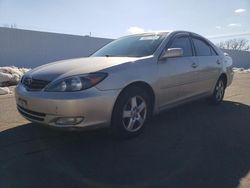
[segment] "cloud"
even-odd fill
[[[219,26],[214,27],[217,29],[221,29],[223,27]]]
[[[142,33],[146,31],[142,28],[135,26],[131,26],[133,27],[130,27],[127,31],[132,34]]]
[[[237,9],[233,12],[238,13],[242,13],[246,11],[246,9],[243,9],[239,8],[241,9]]]
[[[239,23],[232,23],[227,25],[229,26],[227,27],[241,27],[241,24]]]

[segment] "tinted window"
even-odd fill
[[[210,46],[209,46],[203,41],[199,39],[194,38],[193,40],[196,51],[196,55],[199,56],[211,56]]]
[[[217,56],[217,54],[214,49],[210,46],[211,55],[213,56]]]
[[[171,48],[182,48],[183,50],[183,56],[187,57],[188,56],[192,56],[192,50],[189,38],[187,37],[178,37],[177,39],[176,37],[170,47]]]
[[[134,35],[120,38],[108,44],[93,54],[92,56],[107,56],[113,57],[111,56],[126,57],[139,57],[152,55],[156,50],[163,40],[167,34],[168,33],[162,34],[148,34]]]

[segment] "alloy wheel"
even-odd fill
[[[130,132],[135,132],[139,130],[143,125],[146,119],[147,115],[147,104],[145,100],[140,96],[135,96],[131,98],[130,98],[123,108],[123,112],[122,117],[123,124],[126,130]]]
[[[216,92],[215,96],[217,101],[221,101],[223,97],[225,88],[224,89],[224,84],[222,80],[219,80],[219,81],[216,86],[215,91],[216,89]]]

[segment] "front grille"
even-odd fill
[[[44,121],[44,119],[46,115],[47,114],[42,113],[29,110],[22,107],[18,105],[17,104],[17,108],[19,112],[20,113],[25,117],[32,120],[40,121]]]
[[[24,79],[23,77],[22,83],[25,87],[27,90],[34,91],[39,91],[46,87],[50,82],[51,81],[40,80],[27,77],[25,77]]]

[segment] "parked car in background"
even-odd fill
[[[229,56],[225,56],[222,51],[205,38],[195,33],[184,31],[173,31],[169,32],[153,32],[126,36],[113,41],[96,52],[90,57],[60,61],[41,66],[34,69],[25,74],[16,89],[16,97],[17,107],[20,113],[30,121],[44,124],[55,127],[75,129],[86,127],[93,127],[110,126],[114,133],[120,136],[125,137],[135,136],[142,132],[148,119],[153,115],[169,108],[188,102],[202,98],[208,98],[211,103],[218,104],[222,101],[226,87],[230,85],[233,77],[232,66],[232,60]]]

